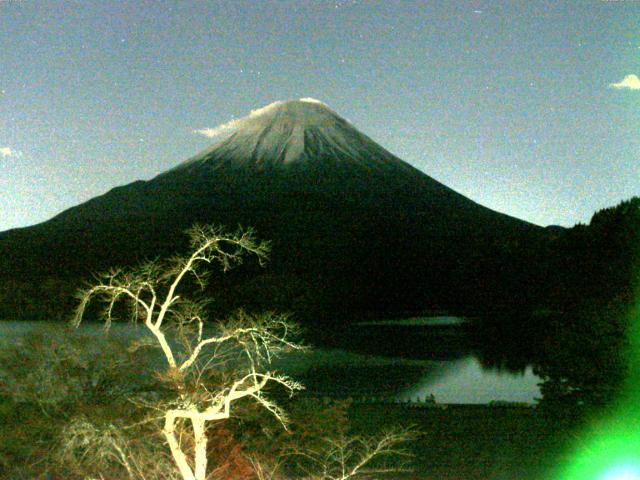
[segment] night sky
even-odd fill
[[[594,211],[640,193],[640,0],[521,1],[237,1],[8,1],[0,3],[0,230],[35,224],[121,184],[152,177],[179,163],[216,141],[195,132],[238,118],[274,101],[310,97],[320,99],[381,145],[429,175],[483,205],[541,225],[587,222]]]

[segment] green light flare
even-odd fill
[[[627,353],[629,364],[629,375],[619,399],[608,415],[591,423],[584,431],[574,449],[568,464],[560,470],[558,475],[551,477],[560,480],[640,480],[640,303],[631,316],[632,321],[629,333],[629,349]]]
[[[627,465],[623,464],[619,467],[616,467],[608,471],[602,478],[602,480],[640,480],[640,467],[634,464],[629,464]]]

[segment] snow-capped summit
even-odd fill
[[[247,116],[227,123],[215,128],[197,131],[208,136],[224,136],[217,143],[183,163],[179,168],[188,168],[198,165],[206,164],[211,168],[258,166],[264,168],[285,166],[303,162],[312,162],[316,167],[322,164],[340,165],[344,167],[357,166],[359,170],[387,170],[391,165],[405,170],[410,167],[358,130],[350,123],[320,101],[311,97],[286,102],[278,101],[253,111]]]

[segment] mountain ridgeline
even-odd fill
[[[255,227],[259,237],[273,242],[269,265],[264,270],[249,265],[230,275],[224,303],[248,303],[260,307],[287,309],[325,317],[357,314],[415,312],[433,308],[454,311],[489,309],[535,303],[546,288],[542,281],[543,271],[536,262],[548,239],[564,233],[539,227],[481,206],[398,159],[323,104],[309,100],[274,103],[235,123],[233,131],[208,149],[151,180],[133,182],[67,210],[39,225],[0,233],[0,278],[32,284],[54,278],[76,279],[115,266],[171,255],[186,248],[184,230],[195,223],[222,224],[233,230],[239,225]]]

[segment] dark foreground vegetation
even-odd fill
[[[128,349],[128,343],[111,336],[88,335],[57,328],[48,328],[22,339],[21,343],[2,353],[3,378],[0,408],[0,479],[69,479],[98,478],[113,479],[130,478],[123,460],[129,459],[132,468],[144,470],[148,478],[177,478],[168,449],[163,442],[157,419],[160,412],[149,412],[148,405],[169,393],[163,380],[154,373],[160,354],[141,357]],[[248,402],[241,404],[232,419],[210,426],[209,458],[215,467],[208,478],[231,479],[259,478],[256,467],[273,468],[274,458],[283,463],[280,472],[291,476],[261,478],[303,478],[292,452],[308,451],[327,451],[327,443],[359,438],[378,438],[381,432],[413,432],[408,442],[398,446],[397,454],[407,453],[411,456],[392,459],[391,464],[403,468],[388,475],[362,476],[353,478],[480,479],[547,479],[549,470],[558,465],[578,423],[576,418],[539,407],[466,405],[460,406],[393,404],[367,404],[312,398],[303,393],[292,398],[284,397],[273,391],[274,396],[289,414],[290,424],[288,432],[272,416]],[[114,446],[122,448],[122,458]]]
[[[164,353],[153,349],[141,355],[139,349],[150,346],[146,340],[125,335],[89,332],[49,324],[25,335],[0,353],[0,479],[171,479],[192,478],[178,471],[173,450],[167,446],[166,415],[181,407],[185,410],[197,405],[201,412],[217,398],[231,398],[231,391],[223,386],[238,376],[236,352],[214,352],[192,380],[175,370],[163,368]],[[383,423],[362,429],[351,426],[351,402],[322,399],[301,395],[291,397],[284,378],[272,372],[272,381],[258,392],[260,399],[249,395],[233,400],[232,415],[206,423],[206,457],[211,469],[201,478],[214,479],[322,479],[393,478],[415,470],[413,456],[409,447],[422,436],[415,425]],[[179,448],[189,457],[197,438],[187,421],[175,423]],[[236,380],[231,390],[240,393],[248,388]],[[214,398],[199,394],[198,390],[217,393]],[[213,360],[216,368],[208,373],[205,366]]]
[[[540,404],[535,408],[489,407],[411,408],[405,405],[376,404],[362,405],[316,399],[301,395],[288,398],[295,385],[273,375],[273,384],[260,383],[253,367],[266,365],[254,361],[275,344],[256,342],[254,337],[234,337],[242,351],[250,352],[249,377],[265,396],[240,399],[229,417],[206,424],[207,478],[382,478],[543,479],[558,461],[577,428],[612,405],[628,373],[630,313],[636,299],[640,241],[640,199],[636,198],[595,214],[589,226],[557,231],[536,247],[519,248],[502,264],[508,271],[486,271],[487,298],[501,307],[475,319],[478,355],[486,366],[516,370],[531,364],[542,379]],[[161,425],[166,411],[199,404],[202,412],[220,398],[215,389],[229,381],[228,365],[202,366],[189,377],[177,372],[180,362],[168,369],[157,368],[163,358],[156,349],[140,354],[148,345],[129,346],[116,338],[90,338],[61,329],[30,335],[0,355],[0,471],[3,478],[158,478],[190,478],[177,472],[166,441],[170,434],[180,438],[184,449],[197,451],[196,429],[185,420],[169,432]],[[268,308],[290,308],[307,326],[314,316],[323,326],[317,330],[331,333],[328,309],[333,303],[316,298],[292,277],[283,290],[281,279],[262,273],[257,281],[248,274],[257,270],[250,268],[224,287],[203,291],[214,303],[184,303],[179,328],[170,330],[175,339],[197,338],[201,307],[216,319],[245,305],[238,328],[254,327],[257,313]],[[2,287],[5,318],[27,318],[32,313],[63,317],[75,306],[73,281],[48,279],[41,282],[7,281]],[[115,272],[106,277],[108,287],[124,288],[135,294],[156,294],[146,286],[167,280],[166,272],[153,263],[131,276]],[[113,313],[141,318],[140,303],[121,307],[118,295],[104,298],[108,320]],[[377,473],[366,474],[364,467],[349,477],[337,473],[358,465],[380,446],[382,454],[364,462]],[[263,332],[294,349],[297,344],[273,333],[269,326]],[[196,274],[183,296],[196,291],[204,278]],[[187,340],[182,362],[195,353]],[[100,308],[85,313],[101,317]],[[323,338],[311,327],[313,338]],[[286,411],[291,421],[282,422]]]
[[[304,430],[282,435],[303,436],[310,442],[321,442],[329,428],[334,432],[343,426],[345,434],[370,436],[378,434],[381,429],[407,425],[422,432],[406,445],[411,456],[410,471],[377,476],[373,478],[440,480],[464,479],[469,480],[502,479],[507,480],[548,480],[550,471],[567,459],[562,455],[575,439],[573,425],[529,407],[462,406],[443,409],[429,408],[422,409],[399,405],[380,404],[326,405],[321,401],[301,398],[288,406],[295,416],[299,415],[305,419]],[[0,434],[2,438],[0,478],[13,479],[36,479],[41,478],[80,479],[87,474],[95,473],[96,466],[62,466],[51,450],[59,441],[54,422],[60,418],[43,416],[36,405],[16,405],[3,400],[0,415]],[[248,435],[242,421],[216,430],[216,474],[210,478],[231,479],[258,478],[245,455],[256,454],[256,440]],[[124,473],[115,459],[105,459],[102,469],[104,478],[117,478]],[[102,422],[115,421],[123,411],[113,408],[109,413],[91,408],[93,416],[99,416]],[[166,462],[162,452],[156,452],[155,462]],[[265,435],[264,429],[256,432],[254,427],[250,434]],[[265,437],[260,443],[272,442],[274,437]],[[313,424],[308,424],[310,409],[313,414]]]

